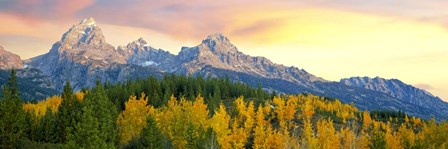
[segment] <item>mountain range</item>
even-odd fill
[[[85,87],[91,87],[95,85],[96,80],[113,83],[141,77],[153,76],[160,77],[168,73],[172,73],[185,75],[217,77],[227,77],[232,80],[246,83],[254,86],[261,85],[265,90],[291,94],[302,93],[309,93],[338,99],[345,103],[352,103],[362,110],[400,110],[412,115],[424,118],[448,119],[448,103],[426,91],[404,83],[396,79],[357,77],[342,79],[338,82],[329,81],[311,74],[304,70],[296,67],[289,67],[275,63],[264,57],[253,57],[240,52],[236,46],[232,44],[228,38],[219,33],[212,34],[205,38],[199,45],[192,47],[182,47],[180,52],[176,55],[164,50],[151,47],[144,39],[140,38],[126,45],[115,47],[107,43],[101,30],[93,18],[87,18],[76,24],[63,34],[60,40],[53,44],[48,53],[23,61],[18,56],[4,50],[0,46],[0,69],[22,68],[20,78],[26,78],[32,74],[36,78],[29,80],[38,86],[54,90],[61,91],[65,82],[70,81],[74,88],[78,90]]]

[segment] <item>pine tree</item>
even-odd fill
[[[156,149],[171,148],[171,146],[170,142],[167,137],[163,135],[162,131],[157,127],[156,122],[151,116],[148,116],[146,124],[147,124],[143,130],[142,129],[141,136],[137,139],[135,139],[135,143],[130,143],[130,145],[126,147],[129,148],[139,148],[152,149]]]
[[[4,99],[0,101],[0,141],[2,148],[13,148],[18,140],[26,137],[27,128],[26,123],[26,114],[22,107],[22,102],[20,98],[16,77],[16,73],[14,69],[12,69],[8,80],[8,84],[3,87]]]
[[[116,146],[115,145],[118,141],[118,130],[116,125],[115,124],[116,119],[118,115],[118,114],[117,110],[111,100],[109,100],[101,84],[98,83],[96,89],[91,92],[93,93],[86,97],[87,99],[86,104],[91,105],[92,105],[94,113],[94,115],[96,118],[98,122],[99,137],[108,143],[108,148],[112,147]]]
[[[67,147],[70,148],[95,148],[102,149],[109,148],[104,139],[104,138],[99,137],[101,136],[98,125],[99,127],[98,121],[94,114],[93,108],[91,104],[87,104],[89,105],[84,105],[82,109],[82,113],[80,119],[75,125],[74,130],[70,131],[67,137]]]
[[[70,130],[73,130],[77,122],[80,118],[79,117],[81,113],[81,106],[80,104],[73,93],[73,90],[70,84],[70,82],[66,82],[65,86],[64,87],[62,95],[61,93],[62,101],[58,108],[58,112],[56,116],[57,118],[57,129],[58,137],[56,138],[58,143],[63,143],[67,142],[67,137]]]

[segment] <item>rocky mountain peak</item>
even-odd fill
[[[97,68],[106,68],[115,64],[124,64],[126,60],[125,56],[118,52],[115,47],[107,43],[101,30],[92,17],[85,19],[74,25],[66,32],[62,36],[61,40],[56,42],[52,47],[48,53],[34,58],[27,63],[28,66],[39,69],[45,74],[55,73],[55,68],[60,65],[61,69],[65,69],[72,66],[72,64],[77,64],[88,66],[88,71],[91,71]]]
[[[118,50],[125,51],[125,55],[131,55],[140,53],[144,51],[149,51],[147,50],[155,49],[148,45],[148,43],[142,38],[138,38],[140,39],[135,40],[130,43],[129,43],[125,46],[120,46],[119,45]]]
[[[215,33],[210,35],[205,39],[203,40],[200,46],[206,47],[210,50],[215,53],[221,53],[232,52],[236,52],[237,50],[237,48],[232,44],[231,44],[230,40],[221,33]]]
[[[89,18],[84,19],[77,25],[90,26],[96,26],[96,25],[95,21],[93,17],[89,17]]]
[[[201,42],[205,44],[214,42],[217,43],[230,43],[230,40],[221,33],[216,33],[212,34],[208,36],[206,36],[208,37]]]
[[[72,26],[66,33],[64,33],[61,39],[61,43],[62,47],[66,49],[70,49],[79,47],[84,46],[93,46],[98,47],[105,43],[105,39],[103,34],[101,30],[96,24],[95,20],[91,17],[83,20],[77,24]]]
[[[140,43],[144,44],[148,44],[147,43],[141,36],[137,41]]]
[[[132,46],[143,47],[149,47],[149,46],[146,41],[142,38],[139,38],[139,39],[132,42],[133,43],[128,44],[128,46]]]
[[[17,55],[7,51],[1,46],[0,47],[0,69],[22,68],[24,66],[22,61],[20,57],[20,56]]]

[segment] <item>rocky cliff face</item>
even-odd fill
[[[119,45],[118,50],[125,58],[126,56],[126,62],[127,64],[131,64],[138,65],[144,67],[155,67],[159,68],[164,71],[172,72],[173,70],[176,66],[176,56],[168,52],[161,49],[156,49],[148,45],[146,41],[142,38],[139,38],[139,39],[130,43],[125,46],[120,46]]]
[[[1,46],[0,47],[0,69],[13,69],[11,68],[19,69],[24,67],[23,63],[20,57],[20,56],[17,55],[7,51]]]

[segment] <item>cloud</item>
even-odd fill
[[[226,1],[215,1],[212,3],[206,0],[193,0],[189,1],[175,0],[166,1],[154,0],[107,0],[102,1],[92,0],[75,0],[71,1],[51,0],[4,0],[0,2],[0,13],[7,13],[22,17],[29,23],[38,23],[43,20],[49,20],[57,22],[77,21],[84,18],[92,16],[96,18],[98,22],[120,25],[130,26],[155,30],[169,34],[179,39],[193,38],[195,40],[205,37],[209,34],[217,32],[223,32],[230,35],[235,34],[256,34],[282,25],[284,15],[296,15],[293,13],[299,13],[301,9],[308,9],[319,8],[346,11],[369,13],[376,15],[382,15],[417,18],[421,18],[422,12],[429,10],[437,14],[445,12],[445,8],[436,5],[448,3],[443,1],[435,0],[431,0],[423,2],[414,0],[381,0],[368,2],[352,0],[342,0],[338,1],[324,0],[307,1],[301,0],[270,1],[264,0]],[[279,12],[286,11],[291,14],[278,15]],[[424,17],[430,17],[435,14],[428,14]],[[445,22],[438,19],[434,22]]]
[[[72,0],[68,1],[54,0],[4,0],[0,2],[0,12],[5,13],[12,14],[23,18],[31,22],[35,21],[39,21],[41,19],[64,20],[70,19],[76,15],[79,11],[85,8],[94,4],[95,0]]]

